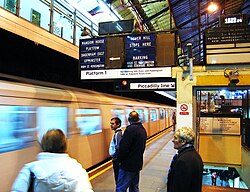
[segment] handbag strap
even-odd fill
[[[34,192],[34,185],[35,175],[31,170],[30,173],[30,184],[27,192]]]

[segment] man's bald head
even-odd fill
[[[130,123],[137,122],[140,120],[139,115],[136,111],[131,111],[133,112],[130,112],[128,119],[128,120]]]

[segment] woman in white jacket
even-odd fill
[[[34,190],[34,192],[74,192],[93,192],[91,184],[87,173],[85,169],[83,169],[82,165],[72,158],[66,153],[67,147],[67,139],[65,135],[62,130],[58,129],[53,129],[48,131],[43,137],[41,143],[42,152],[38,154],[37,161],[32,162],[25,165],[20,172],[15,181],[12,187],[12,192],[23,192],[28,191],[30,185]],[[33,173],[35,178],[32,185],[31,173]]]

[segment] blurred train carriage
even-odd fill
[[[120,116],[124,129],[128,124],[127,118],[130,111],[135,110],[138,112],[149,137],[172,125],[170,117],[174,107],[126,98],[82,89],[75,88],[49,83],[39,82],[32,80],[25,80],[29,83],[21,83],[13,81],[2,80],[0,83],[0,148],[0,175],[1,180],[0,187],[1,191],[9,191],[16,176],[25,163],[35,160],[38,152],[40,151],[39,142],[44,132],[52,128],[60,128],[66,133],[69,139],[69,154],[80,162],[84,168],[89,168],[101,162],[109,157],[108,150],[109,144],[113,133],[110,128],[109,122],[111,117],[116,116]]]

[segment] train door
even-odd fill
[[[160,131],[166,128],[165,117],[165,110],[162,108],[160,108],[159,111],[159,127]]]
[[[173,113],[175,110],[174,109],[170,109],[169,113],[170,111],[169,120],[169,126],[173,126],[173,122],[172,119]]]
[[[103,123],[101,105],[92,103],[91,102],[87,103],[83,103],[78,101],[78,106],[74,110],[73,114],[75,127],[74,125],[73,132],[69,141],[70,143],[69,147],[69,151],[70,155],[78,160],[84,167],[88,168],[98,163],[109,156],[108,151],[104,150],[107,144],[105,138],[105,133],[103,129]]]
[[[147,134],[148,137],[150,133],[150,131],[148,117],[148,109],[146,108],[136,108],[135,111],[139,114],[140,120],[146,130]]]
[[[166,127],[167,129],[170,125],[169,124],[169,109],[165,109],[165,121]]]
[[[159,126],[159,122],[158,109],[156,108],[150,108],[149,111],[149,118],[150,116],[149,122],[150,132],[150,136],[151,136],[159,132],[160,131]]]

